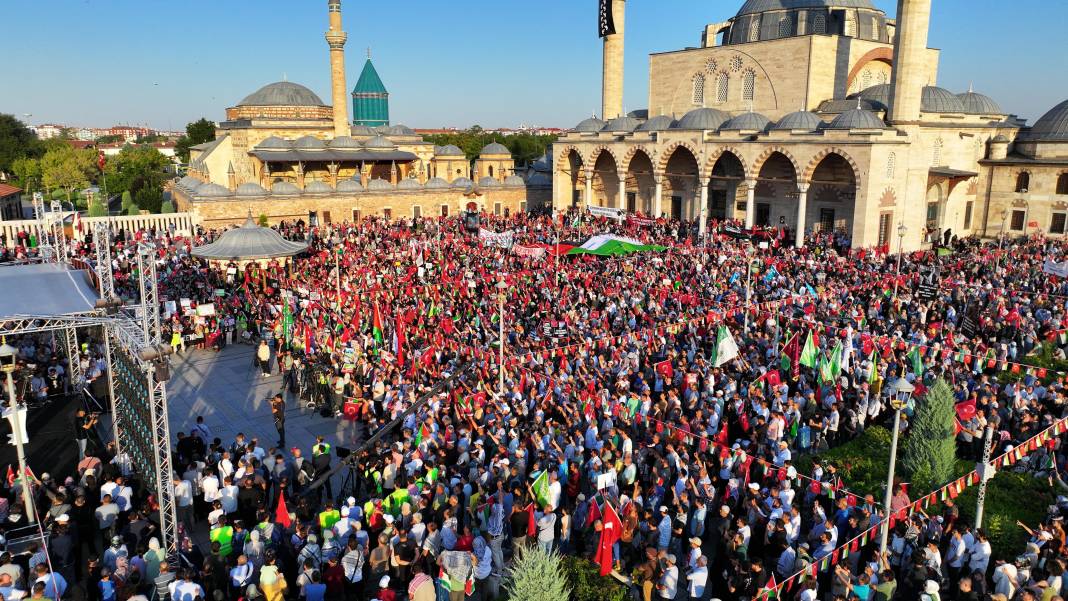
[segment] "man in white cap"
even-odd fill
[[[663,572],[657,585],[657,593],[660,598],[672,600],[676,598],[679,574],[676,564],[676,557],[672,554],[664,554],[662,557]]]

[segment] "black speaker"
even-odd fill
[[[343,459],[347,457],[352,454],[352,450],[346,447],[338,446],[336,450],[339,459]]]

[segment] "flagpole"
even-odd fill
[[[504,359],[505,337],[504,325],[505,319],[504,314],[505,292],[507,287],[502,276],[497,285],[499,306],[499,354],[498,377],[498,393],[499,397],[503,397],[504,393]]]

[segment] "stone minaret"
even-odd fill
[[[344,55],[344,46],[347,40],[347,34],[342,30],[341,11],[341,0],[328,0],[329,22],[329,29],[325,35],[330,51],[334,137],[349,135],[351,131],[348,120],[347,106],[348,102]]]
[[[927,54],[928,33],[932,0],[898,0],[897,11],[897,22],[890,96],[890,104],[888,118],[890,122],[903,124],[917,122],[920,117],[923,86],[928,85]]]
[[[612,5],[615,28],[616,33],[603,38],[603,55],[602,110],[601,118],[606,121],[623,115],[624,49],[625,0],[609,0]]]

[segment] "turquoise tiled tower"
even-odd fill
[[[353,101],[353,124],[374,127],[384,125],[389,125],[389,107],[388,100],[389,94],[372,63],[369,56],[352,93]]]

